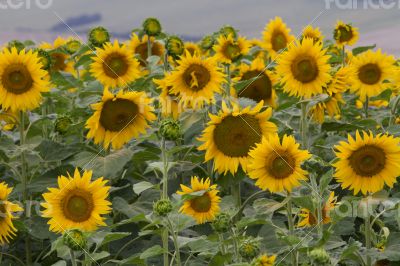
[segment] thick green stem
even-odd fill
[[[364,108],[365,118],[368,118],[369,114],[368,115],[369,107],[369,97],[366,97],[364,105]]]
[[[180,249],[178,240],[177,235],[171,222],[169,218],[167,217],[166,219],[170,228],[170,230],[173,240],[175,248],[175,257],[177,265],[177,266],[181,266]]]
[[[317,228],[319,237],[321,238],[323,234],[323,225],[322,218],[323,220],[322,211],[322,206],[323,202],[321,201],[321,197],[318,193],[319,190],[317,181],[316,176],[315,174],[310,174],[310,179],[312,190],[313,197],[316,201],[317,206],[316,207]]]
[[[308,149],[308,128],[307,109],[307,102],[302,102],[301,105],[301,112],[300,125],[300,129],[302,145],[304,149]]]
[[[168,199],[168,161],[166,149],[166,143],[164,138],[162,138],[161,143],[161,153],[162,158],[163,166],[162,195],[161,198],[164,199]],[[168,266],[169,264],[169,248],[168,243],[169,235],[168,228],[164,228],[163,232],[162,233],[162,240],[164,252],[163,257],[164,262],[164,266]]]
[[[346,64],[346,57],[345,46],[343,46],[342,51],[342,62],[343,68]]]
[[[220,241],[221,254],[224,255],[226,254],[226,249],[225,247],[223,234],[218,233],[219,243]]]
[[[75,256],[74,251],[70,249],[69,253],[70,251],[70,255],[71,261],[72,266],[77,266],[77,264]]]
[[[368,205],[369,199],[367,199],[367,215],[366,213],[364,228],[365,226],[365,236],[366,254],[366,266],[370,266],[372,265],[370,253],[371,245],[371,224],[369,212],[369,207]]]
[[[241,195],[241,186],[240,182],[233,182],[232,187],[232,195],[234,198],[235,199],[237,208],[240,209],[242,204]]]
[[[294,236],[294,224],[292,210],[292,201],[290,193],[288,193],[288,197],[289,199],[287,203],[287,212],[288,220],[289,234],[292,236]],[[292,266],[296,266],[298,265],[297,258],[297,251],[295,247],[291,250],[291,254]]]

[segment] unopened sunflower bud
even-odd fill
[[[159,132],[160,136],[164,137],[167,140],[172,140],[170,141],[178,140],[181,136],[181,130],[179,122],[171,118],[166,118],[168,119],[162,120],[160,125]]]
[[[88,36],[89,44],[94,47],[102,47],[105,43],[110,42],[110,35],[108,31],[103,27],[99,26],[99,27],[94,28],[89,31]]]
[[[71,118],[67,116],[61,116],[63,117],[58,117],[55,122],[55,131],[62,135],[66,133],[69,129],[71,125],[73,122]]]
[[[153,208],[154,213],[158,215],[159,216],[165,216],[172,211],[173,207],[171,201],[168,199],[161,199],[154,203]]]
[[[8,41],[7,48],[9,48],[10,49],[14,47],[16,48],[18,52],[19,52],[24,49],[25,49],[25,46],[21,41],[17,40],[13,40],[9,42]]]
[[[221,233],[227,232],[231,227],[232,226],[231,217],[226,213],[220,213],[216,215],[215,218],[212,223],[212,227],[216,232]]]
[[[214,39],[211,35],[207,35],[206,37],[205,35],[201,41],[200,45],[203,50],[207,50],[212,48],[214,44],[215,40]]]
[[[182,40],[179,37],[175,36],[171,36],[167,39],[166,44],[166,48],[168,52],[168,54],[172,56],[175,60],[176,59],[183,54],[184,50],[184,44]]]
[[[66,51],[70,54],[73,54],[77,52],[80,48],[81,47],[81,43],[77,40],[72,40],[68,41],[65,45],[65,47]]]
[[[312,265],[330,265],[330,257],[326,250],[323,248],[314,248],[309,254],[309,256],[312,262]]]
[[[50,69],[52,60],[50,54],[46,51],[42,49],[38,49],[37,52],[39,58],[42,65],[42,69],[47,70],[49,70]]]
[[[87,238],[85,234],[81,231],[77,229],[74,229],[64,232],[63,237],[63,243],[71,249],[71,250],[76,251],[83,250],[86,248],[87,242]]]
[[[162,29],[161,25],[158,19],[154,18],[148,18],[143,22],[142,26],[145,33],[150,36],[155,36],[161,33]]]
[[[248,238],[241,243],[239,250],[240,255],[244,258],[247,259],[252,259],[254,258],[259,254],[260,250],[259,243],[256,239],[252,238]]]
[[[235,40],[237,37],[237,32],[233,27],[229,25],[226,25],[222,27],[219,32],[226,37],[228,37],[230,34]]]

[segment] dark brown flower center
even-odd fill
[[[106,130],[114,132],[118,132],[126,128],[130,124],[134,121],[139,112],[139,108],[135,103],[125,99],[113,99],[108,101],[104,103],[101,113],[100,118],[100,123]]]
[[[366,84],[371,85],[378,83],[381,78],[382,72],[378,65],[376,64],[371,63],[363,66],[359,69],[358,76],[361,81],[362,82]]]
[[[125,75],[128,70],[128,65],[127,58],[125,58],[125,56],[118,53],[112,53],[106,57],[103,63],[103,69],[106,75],[111,78],[116,79],[121,76]]]
[[[210,210],[211,206],[211,199],[208,192],[207,192],[200,196],[195,198],[190,201],[190,204],[193,210],[194,210],[197,212],[207,212]]]
[[[346,42],[351,40],[353,36],[353,33],[350,26],[340,26],[337,30],[336,35],[335,33],[336,37],[335,39],[337,39],[341,42]]]
[[[285,34],[280,31],[274,31],[272,35],[271,41],[273,50],[277,52],[281,50],[282,49],[286,48],[287,44],[287,40]]]
[[[295,59],[291,66],[292,73],[296,80],[297,80],[303,83],[308,83],[314,81],[318,75],[319,71],[317,64],[314,58],[312,58],[308,56],[299,56],[299,57]]]
[[[386,160],[386,156],[384,150],[379,147],[372,145],[366,145],[353,152],[349,158],[348,158],[350,165],[355,172],[359,175],[365,177],[371,177],[379,173],[384,169]]]
[[[66,61],[67,57],[68,56],[62,53],[52,53],[51,56],[53,62],[52,69],[54,71],[65,71],[65,70],[67,66]]]
[[[139,60],[140,65],[144,67],[146,66],[146,61],[148,57],[147,43],[140,43],[135,49],[135,54],[137,54],[139,55],[141,60]],[[156,42],[152,42],[151,45],[152,45],[151,50],[151,54],[154,55],[161,57],[163,56],[162,53],[162,49],[161,44],[160,44]]]
[[[7,66],[4,71],[2,75],[1,80],[3,87],[9,92],[15,94],[22,94],[28,91],[32,88],[33,84],[33,80],[31,75],[27,67],[22,64],[12,64]]]
[[[228,43],[224,46],[223,50],[223,54],[228,58],[231,60],[233,60],[239,57],[241,53],[241,50],[238,44],[232,43]]]
[[[64,199],[61,200],[61,205],[63,213],[66,218],[75,222],[83,222],[88,220],[91,216],[94,206],[93,196],[90,192],[83,190],[79,189],[75,189],[68,192]]]
[[[260,142],[262,133],[259,120],[255,117],[251,115],[245,114],[246,115],[234,116],[228,116],[224,118],[220,124],[216,125],[213,138],[216,145],[219,150],[227,156],[234,157],[243,157],[247,156],[251,148],[255,146],[255,144]]]
[[[295,163],[295,159],[292,155],[285,153],[280,154],[274,151],[271,157],[267,163],[267,169],[270,175],[277,179],[282,179],[286,178],[292,174],[294,173]]]
[[[198,91],[203,89],[210,81],[211,78],[210,73],[207,68],[199,64],[192,64],[187,68],[183,74],[183,78],[187,86],[194,91]]]
[[[258,76],[258,78],[256,79],[246,87],[239,92],[239,96],[251,99],[257,102],[261,101],[262,100],[268,100],[271,98],[272,94],[272,83],[269,77],[264,72],[260,75],[259,71],[251,70],[253,71],[248,71],[244,73],[241,79],[244,80],[249,80]]]

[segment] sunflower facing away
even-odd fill
[[[126,45],[120,45],[117,40],[114,44],[108,43],[104,44],[103,48],[96,48],[97,54],[93,58],[94,62],[91,64],[90,71],[95,78],[101,83],[105,86],[113,88],[118,87],[122,87],[126,86],[140,76],[139,64],[137,60],[133,57],[129,49]]]
[[[68,40],[61,37],[59,37],[55,40],[54,40],[53,44],[44,42],[38,48],[43,49],[50,52],[49,53],[51,58],[50,71],[55,72],[59,71],[66,72],[70,73],[74,75],[76,74],[74,67],[74,62],[68,57],[70,57],[67,53],[60,50],[64,46],[70,41],[74,39],[68,39]]]
[[[6,183],[2,182],[0,185],[0,241],[0,245],[3,245],[9,242],[16,234],[17,230],[14,226],[12,220],[16,219],[14,213],[23,211],[23,209],[18,205],[8,201],[8,197],[12,190]]]
[[[219,213],[220,209],[219,204],[221,198],[217,195],[219,191],[216,189],[216,185],[210,185],[210,180],[208,177],[206,180],[202,179],[200,181],[198,177],[195,176],[191,178],[191,187],[188,187],[182,184],[180,185],[182,191],[177,191],[177,194],[181,195],[185,195],[200,191],[205,191],[201,196],[193,196],[193,198],[188,199],[184,201],[183,205],[180,209],[180,212],[190,216],[196,220],[198,224],[202,224],[206,222],[214,220],[215,215]]]
[[[278,60],[277,73],[281,78],[281,83],[284,84],[283,90],[293,97],[294,96],[309,98],[317,94],[322,93],[322,88],[326,87],[331,78],[330,71],[331,68],[328,62],[329,57],[326,52],[322,47],[322,43],[316,43],[314,44],[312,39],[304,39],[301,43],[297,41],[294,45],[290,46],[286,52],[285,51]]]
[[[153,112],[154,108],[151,106],[152,100],[146,96],[145,92],[125,92],[119,91],[117,95],[112,94],[108,89],[105,89],[101,102],[92,105],[92,107],[95,112],[88,120],[85,127],[90,130],[87,135],[89,139],[94,138],[94,143],[97,144],[102,143],[106,150],[111,144],[113,149],[119,149],[133,138],[137,137],[141,134],[145,133],[149,126],[148,122],[154,121],[156,117]]]
[[[41,204],[44,209],[41,216],[51,219],[47,222],[50,226],[50,231],[61,233],[67,230],[74,229],[78,229],[89,232],[94,231],[100,226],[105,226],[103,215],[108,214],[111,210],[111,203],[107,199],[110,187],[105,185],[108,181],[101,177],[92,182],[91,179],[92,175],[92,171],[85,171],[82,176],[77,168],[72,178],[68,173],[68,177],[62,176],[58,176],[58,188],[49,188],[49,192],[42,194],[45,202]]]
[[[285,190],[289,192],[295,187],[300,185],[299,180],[306,180],[307,172],[301,168],[301,164],[306,160],[310,158],[311,154],[306,150],[300,150],[299,145],[295,140],[293,136],[284,135],[281,143],[278,135],[274,134],[263,138],[262,142],[256,145],[256,147],[250,151],[249,155],[251,158],[248,165],[249,171],[248,173],[250,178],[256,180],[256,185],[263,190],[268,190],[272,192],[281,192]]]
[[[297,225],[299,227],[305,227],[314,226],[318,224],[319,222],[316,214],[305,208],[304,208],[300,210],[299,216],[302,218]],[[327,201],[324,205],[322,209],[322,222],[323,224],[327,224],[331,222],[330,213],[330,211],[334,209],[337,201],[337,197],[335,197],[334,192],[331,192]]]
[[[351,70],[349,78],[351,85],[350,90],[359,95],[361,101],[364,101],[368,97],[373,97],[378,95],[385,90],[390,87],[391,84],[385,81],[392,79],[395,72],[395,68],[394,65],[395,61],[394,57],[384,54],[379,50],[375,52],[369,50],[353,58],[349,66],[350,70]]]
[[[209,114],[210,120],[202,135],[199,139],[203,144],[197,148],[200,150],[205,150],[205,162],[214,159],[214,170],[226,174],[229,170],[233,175],[237,172],[239,165],[246,172],[249,159],[249,152],[257,143],[261,142],[262,137],[276,132],[277,128],[275,124],[268,121],[272,114],[272,108],[261,111],[264,103],[261,100],[253,109],[249,106],[243,109],[238,104],[231,102],[232,108],[228,108],[225,102],[222,102],[222,110],[217,115]]]
[[[168,86],[166,82],[167,76],[170,74],[166,73],[164,79],[157,80],[153,80],[153,81],[161,90],[161,92],[159,96],[159,102],[161,106],[161,113],[163,117],[167,117],[172,116],[176,121],[179,117],[179,115],[183,112],[182,107],[179,103],[179,101],[178,97],[170,92],[171,86]]]
[[[350,24],[346,24],[342,21],[338,21],[334,30],[334,38],[338,47],[341,48],[346,45],[352,46],[353,45],[357,42],[359,37],[358,28],[354,27]]]
[[[215,57],[217,61],[226,64],[230,64],[241,56],[247,54],[250,48],[250,44],[245,38],[240,36],[235,40],[230,33],[227,37],[222,34],[218,37],[216,45],[214,45]]]
[[[42,66],[39,62],[40,60],[36,53],[31,51],[27,52],[24,50],[18,52],[14,46],[11,50],[5,49],[0,53],[0,103],[3,109],[10,109],[12,113],[22,110],[22,111],[34,109],[39,106],[42,98],[42,93],[50,91],[50,85],[46,77],[48,74],[45,70],[41,69]]]
[[[400,139],[392,136],[379,134],[375,136],[371,133],[363,132],[363,138],[357,130],[355,139],[350,135],[348,135],[348,142],[341,141],[335,148],[338,161],[332,165],[336,168],[334,176],[339,183],[341,183],[342,188],[347,188],[354,191],[354,195],[360,191],[365,195],[368,193],[374,193],[379,191],[383,188],[385,184],[392,188],[400,171]]]
[[[282,20],[280,17],[276,17],[275,19],[270,21],[266,26],[263,33],[264,47],[268,52],[271,59],[275,60],[281,50],[284,49],[295,40],[295,37],[290,34],[290,30]]]
[[[225,82],[224,75],[213,58],[201,59],[200,55],[191,55],[186,50],[186,54],[178,61],[178,65],[172,73],[165,79],[168,86],[171,87],[170,91],[171,93],[179,96],[184,106],[192,106],[193,108],[200,107],[207,103],[214,101],[214,93],[219,93],[222,89],[221,83]]]
[[[322,42],[324,38],[324,37],[321,32],[319,28],[314,28],[310,25],[307,25],[304,29],[302,33],[302,38],[309,38],[313,39],[314,43],[317,42]]]
[[[146,61],[148,57],[148,47],[147,49],[148,35],[144,35],[141,40],[136,34],[132,34],[132,35],[131,39],[129,43],[129,47],[133,52],[135,54],[139,55],[140,59],[139,62],[142,67],[146,67]],[[151,49],[151,54],[160,57],[160,62],[162,61],[164,54],[164,47],[161,43],[156,41],[154,37],[150,37]]]

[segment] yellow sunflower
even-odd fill
[[[271,107],[262,112],[263,102],[262,100],[253,109],[249,106],[243,109],[238,104],[231,102],[232,108],[228,108],[225,102],[222,102],[222,109],[217,115],[209,114],[210,120],[202,135],[199,139],[203,144],[197,148],[200,150],[205,150],[205,162],[214,159],[214,170],[224,174],[230,171],[233,175],[237,172],[239,165],[246,172],[249,159],[249,150],[261,141],[262,137],[277,132],[277,126],[273,123],[268,121],[272,114]]]
[[[24,50],[18,52],[14,46],[11,50],[5,49],[0,53],[0,103],[3,109],[10,109],[11,112],[30,110],[34,109],[39,106],[42,98],[42,93],[50,91],[50,85],[47,77],[48,73],[41,68],[40,60],[36,53],[31,51],[27,52]]]
[[[359,37],[358,28],[354,27],[350,24],[346,24],[342,21],[338,21],[335,27],[334,32],[334,38],[338,47],[341,48],[346,45],[352,46],[353,45],[357,42]]]
[[[148,46],[147,48],[148,36],[144,35],[141,40],[136,34],[132,34],[132,35],[131,39],[129,43],[129,47],[132,51],[135,54],[139,55],[140,59],[139,62],[142,67],[146,67],[146,61],[148,57]],[[160,62],[162,61],[164,54],[164,47],[160,42],[156,41],[154,37],[150,37],[151,49],[151,54],[160,57]]]
[[[230,33],[227,37],[221,34],[218,38],[216,43],[213,48],[215,52],[215,57],[217,61],[226,64],[230,64],[241,56],[247,54],[250,48],[250,44],[245,38],[240,36],[235,40]]]
[[[371,99],[368,103],[368,104],[370,107],[383,108],[388,106],[389,104],[389,102],[385,100],[377,100],[371,101]],[[355,105],[357,109],[363,109],[365,101],[357,100]]]
[[[154,83],[158,85],[158,86],[161,90],[161,92],[159,96],[159,102],[161,106],[161,114],[165,117],[167,117],[172,116],[176,121],[179,117],[179,116],[182,112],[183,111],[181,105],[179,104],[179,100],[176,95],[175,95],[170,92],[171,86],[168,86],[166,80],[168,76],[166,73],[164,79],[157,80],[153,80]]]
[[[120,45],[116,40],[114,44],[108,43],[104,44],[103,48],[96,48],[97,54],[93,58],[94,62],[91,64],[90,71],[97,80],[107,87],[122,87],[126,86],[140,76],[139,64],[137,60],[133,57],[129,49],[126,45]]]
[[[44,50],[49,51],[50,55],[52,61],[50,65],[50,71],[55,72],[59,71],[71,73],[71,74],[76,75],[76,71],[74,69],[74,64],[73,60],[70,60],[70,56],[65,52],[60,51],[60,49],[64,47],[69,41],[73,40],[72,38],[68,39],[65,39],[61,37],[59,37],[55,40],[54,40],[53,44],[45,42],[39,45],[39,48]]]
[[[394,67],[395,60],[393,56],[389,56],[385,54],[382,54],[381,50],[374,52],[369,50],[353,58],[349,66],[351,70],[349,78],[351,85],[350,90],[358,95],[363,102],[368,97],[373,97],[378,95],[392,85],[387,81],[392,79],[395,72],[395,65]]]
[[[13,113],[10,111],[2,110],[0,113],[0,130],[9,131],[13,130],[15,126],[19,123],[19,114],[17,113]]]
[[[154,114],[154,108],[151,106],[152,100],[146,96],[145,92],[126,92],[120,91],[115,95],[110,93],[108,89],[105,89],[101,102],[92,105],[92,107],[95,112],[88,120],[85,127],[90,130],[87,135],[89,139],[94,138],[94,143],[97,144],[102,143],[106,150],[111,144],[113,149],[119,149],[133,138],[137,137],[141,134],[145,133],[147,128],[149,127],[148,122],[154,121],[156,117]]]
[[[303,219],[296,225],[299,227],[305,227],[314,226],[318,224],[319,222],[316,214],[305,208],[304,208],[300,210],[299,216]],[[335,197],[335,195],[333,191],[332,191],[329,196],[328,200],[324,205],[322,209],[322,222],[323,224],[327,224],[331,222],[330,213],[330,211],[334,209],[337,201],[337,197]]]
[[[345,102],[342,97],[342,93],[335,93],[330,96],[326,101],[316,104],[310,111],[312,115],[312,117],[317,123],[322,124],[325,120],[325,111],[332,118],[341,114],[339,103],[340,104],[344,104]]]
[[[282,20],[280,17],[276,17],[275,19],[270,21],[266,26],[263,33],[264,47],[268,52],[271,59],[275,60],[281,50],[284,49],[295,40],[295,37],[290,34],[290,30]]]
[[[200,55],[202,54],[202,52],[200,48],[196,43],[190,42],[185,42],[184,46],[185,50],[187,50],[193,57],[195,54]]]
[[[314,44],[312,39],[304,39],[301,43],[296,41],[295,45],[290,46],[286,52],[285,51],[278,60],[278,64],[276,69],[279,76],[281,76],[281,83],[284,84],[283,90],[290,95],[307,98],[311,97],[322,92],[323,87],[326,87],[331,78],[330,71],[331,68],[328,62],[329,57],[326,52],[322,47],[322,43],[316,43]]]
[[[186,55],[182,57],[178,61],[178,65],[172,73],[165,79],[168,86],[171,87],[170,92],[179,96],[184,106],[190,105],[194,108],[200,107],[207,103],[214,101],[214,93],[219,93],[222,89],[221,83],[225,82],[224,75],[213,58],[201,59],[200,55],[190,55],[190,53],[186,51]]]
[[[195,176],[191,178],[191,187],[188,187],[182,184],[180,185],[182,191],[177,191],[177,194],[182,195],[187,195],[195,192],[204,191],[204,192],[201,196],[199,195],[194,196],[189,199],[185,200],[182,207],[180,208],[180,212],[190,216],[196,220],[198,224],[202,224],[206,222],[214,220],[215,215],[219,213],[220,209],[219,204],[221,198],[217,195],[219,191],[216,189],[216,185],[210,185],[210,180],[208,177],[206,180],[202,179],[200,181],[198,177]]]
[[[111,210],[111,203],[107,199],[110,187],[105,185],[108,181],[101,177],[92,182],[92,171],[85,171],[82,176],[76,168],[73,178],[68,173],[68,177],[62,176],[58,176],[58,188],[49,188],[49,192],[42,194],[45,202],[41,204],[44,209],[41,215],[46,218],[51,218],[48,222],[51,231],[59,233],[72,229],[78,229],[89,232],[94,231],[100,226],[105,226],[103,215],[108,214]]]
[[[277,82],[276,79],[275,74],[271,71],[265,69],[264,61],[260,58],[255,58],[252,62],[250,66],[248,64],[242,63],[239,69],[240,69],[239,80],[241,81],[250,80],[256,77],[256,79],[243,88],[237,94],[238,97],[243,97],[251,99],[257,102],[264,100],[265,103],[274,108],[276,107],[276,93],[274,88]]]
[[[356,194],[360,191],[365,195],[368,193],[374,193],[383,189],[385,184],[392,188],[400,171],[400,139],[392,136],[379,134],[375,136],[371,133],[363,132],[363,138],[357,130],[355,140],[349,133],[347,142],[342,141],[336,147],[336,154],[338,161],[332,165],[336,168],[334,175],[337,181],[342,184],[342,188],[348,188]]]
[[[275,265],[276,255],[269,256],[265,254],[263,254],[254,260],[254,262],[250,265],[255,266],[271,266]]]
[[[302,33],[302,38],[309,38],[313,39],[314,42],[322,42],[324,38],[324,37],[321,32],[319,28],[314,28],[310,25],[307,25],[304,29]]]
[[[12,221],[18,217],[14,217],[14,213],[24,211],[20,206],[9,201],[8,198],[12,190],[6,183],[2,182],[0,185],[0,213],[1,217],[0,222],[0,245],[3,245],[9,242],[16,234],[17,230],[14,226]]]

